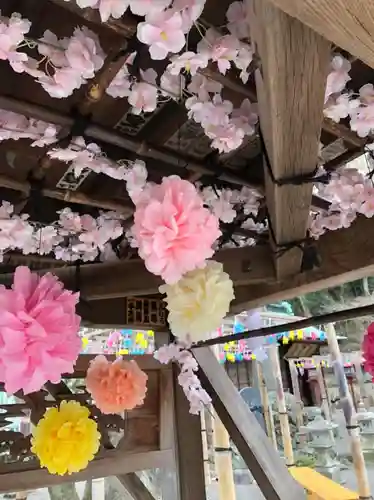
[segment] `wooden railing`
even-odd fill
[[[338,484],[314,470],[307,467],[290,467],[290,471],[292,475],[300,485],[304,487],[308,494],[308,500],[354,500],[359,499],[358,493],[350,490]]]

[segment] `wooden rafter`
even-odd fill
[[[322,124],[325,86],[328,73],[330,53],[330,45],[326,40],[298,21],[285,14],[266,0],[246,0],[247,9],[253,46],[261,61],[261,67],[255,71],[257,94],[261,127],[268,156],[265,160],[266,199],[275,247],[304,239],[307,231],[312,194],[312,183],[299,185],[277,185],[269,174],[270,168],[276,181],[305,174],[312,174],[317,165],[319,142]],[[302,254],[300,248],[293,248],[276,259],[276,272],[279,279],[300,272]]]
[[[149,144],[146,142],[124,134],[119,134],[110,129],[96,125],[89,125],[85,133],[86,136],[104,143],[110,144],[134,153],[142,157],[161,161],[181,171],[187,170],[193,172],[197,172],[204,175],[213,176],[217,174],[215,168],[206,166],[203,162],[199,162],[183,156]],[[63,114],[31,103],[17,100],[13,98],[0,96],[0,109],[22,114],[37,119],[65,127],[71,127],[74,120],[72,117]],[[246,178],[236,173],[227,170],[218,176],[219,179],[240,186],[246,185],[252,187],[251,183],[246,180]]]
[[[374,28],[374,3],[370,0],[339,0],[335,1],[325,0],[271,0],[273,4],[288,14],[298,19],[327,39],[332,41],[335,45],[344,49],[351,54],[364,62],[374,69],[374,40],[373,36]]]
[[[133,213],[133,209],[129,202],[127,206],[123,203],[115,202],[110,200],[98,199],[79,192],[75,192],[58,189],[43,188],[40,193],[46,197],[63,201],[67,203],[76,203],[99,208],[105,210],[113,210],[125,216],[129,216]],[[30,194],[31,187],[28,181],[23,182],[12,179],[4,175],[0,175],[0,186],[20,192],[27,196]]]
[[[225,88],[230,89],[245,98],[249,98],[253,102],[257,101],[256,91],[250,85],[246,85],[228,75],[223,75],[217,70],[211,68],[207,68],[199,71],[203,75],[210,79],[221,83]],[[119,20],[111,19],[103,24],[109,29],[130,39],[136,33],[137,21],[135,17],[126,14]],[[90,23],[96,25],[101,23],[99,14],[97,10],[88,8],[83,10],[79,8],[71,2],[67,2],[63,0],[49,0],[53,3],[71,11],[78,15]],[[361,140],[356,133],[352,131],[343,124],[334,124],[326,118],[323,122],[323,129],[337,136],[344,136],[347,142],[357,146],[357,142]],[[289,0],[291,3],[295,0]],[[284,1],[280,0],[280,4]],[[360,0],[365,2],[367,0]],[[348,2],[349,0],[343,0]]]
[[[243,287],[237,287],[235,291],[236,298],[232,305],[232,312],[238,312],[271,303],[291,298],[366,277],[374,274],[374,243],[371,236],[374,229],[373,220],[361,216],[354,222],[350,228],[329,232],[322,236],[318,243],[318,250],[321,260],[321,265],[318,269],[295,276],[277,283]]]

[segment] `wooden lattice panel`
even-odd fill
[[[166,311],[164,302],[160,299],[143,298],[135,297],[126,299],[126,323],[139,325],[139,327],[153,327],[157,326],[159,327],[166,326]]]
[[[0,492],[17,491],[17,475],[24,474],[30,478],[30,489],[35,485],[34,481],[45,481],[49,484],[54,484],[60,480],[55,476],[50,476],[46,470],[41,470],[37,459],[31,452],[30,437],[31,425],[36,424],[49,407],[57,406],[62,400],[75,400],[89,408],[92,418],[97,422],[101,437],[100,449],[87,471],[83,471],[76,477],[112,475],[120,473],[109,466],[113,462],[123,463],[124,457],[129,454],[133,457],[142,457],[150,454],[150,466],[159,467],[164,460],[173,457],[165,445],[165,433],[162,422],[171,418],[172,408],[161,403],[165,398],[166,385],[171,383],[171,370],[163,367],[151,356],[137,356],[138,365],[148,374],[147,393],[143,406],[123,414],[104,415],[94,405],[90,394],[86,391],[85,382],[86,370],[93,356],[81,355],[76,364],[74,373],[68,375],[58,384],[47,383],[44,390],[24,396],[20,394],[7,401],[4,392],[0,392],[0,428]],[[134,471],[140,469],[134,458]],[[109,463],[106,475],[105,473],[105,463]],[[0,386],[0,391],[4,391],[4,387]]]

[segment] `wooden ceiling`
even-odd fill
[[[96,10],[78,8],[75,3],[62,0],[1,0],[2,15],[8,16],[16,11],[32,21],[31,37],[38,38],[49,28],[59,36],[70,36],[75,26],[85,25],[98,34],[107,59],[96,77],[66,99],[53,99],[27,75],[14,73],[7,62],[0,61],[0,108],[17,112],[63,126],[59,137],[63,144],[72,128],[77,111],[88,119],[85,137],[98,143],[109,157],[115,160],[140,158],[146,161],[150,179],[157,182],[164,176],[174,173],[190,180],[239,188],[244,185],[253,186],[266,196],[266,209],[260,209],[258,221],[264,221],[268,213],[272,234],[263,234],[257,246],[219,252],[218,259],[224,262],[237,287],[236,309],[265,300],[267,294],[289,294],[294,286],[319,286],[335,275],[372,272],[374,249],[366,235],[374,229],[373,222],[358,219],[351,228],[322,237],[317,246],[323,261],[319,270],[299,275],[303,252],[298,248],[275,257],[277,246],[305,238],[310,206],[327,204],[312,194],[312,184],[297,186],[279,186],[265,171],[259,135],[249,137],[236,152],[220,155],[209,147],[209,141],[198,124],[188,119],[184,105],[171,101],[160,104],[155,113],[138,116],[132,115],[127,99],[113,99],[104,92],[130,53],[139,52],[134,65],[137,71],[152,67],[160,74],[167,63],[151,61],[147,50],[136,38],[137,17],[127,14],[120,19],[102,23]],[[352,60],[352,80],[348,86],[356,92],[364,83],[374,82],[374,63],[362,47],[366,39],[346,43],[347,35],[331,36],[333,44],[326,40],[326,26],[306,9],[296,11],[302,22],[292,17],[296,3],[308,4],[308,0],[247,0],[252,41],[261,64],[254,63],[248,84],[242,84],[235,69],[222,76],[214,65],[201,72],[224,85],[224,96],[237,105],[246,97],[259,104],[260,121],[275,179],[313,172],[318,159],[319,140],[323,143],[322,156],[326,170],[335,169],[361,154],[366,141],[350,130],[346,122],[335,124],[322,116],[325,85],[331,53],[337,49]],[[61,180],[66,178],[67,164],[46,157],[47,148],[30,148],[30,140],[0,142],[0,198],[13,202],[19,212],[32,213],[33,207],[29,198],[30,178],[43,179],[43,210],[40,221],[50,222],[56,219],[56,212],[67,205],[81,213],[97,214],[100,209],[117,209],[125,214],[130,226],[133,207],[123,183],[92,172],[71,192],[61,188]],[[116,298],[132,294],[156,294],[159,279],[147,273],[136,257],[129,267],[128,260],[113,264],[85,264],[82,268],[82,286],[87,297],[92,300]],[[225,13],[231,0],[208,0],[201,19],[204,25],[219,27],[225,23]],[[1,273],[9,273],[23,259],[37,268],[62,266],[50,258],[24,257],[12,254],[1,267]],[[201,40],[198,30],[192,29],[189,39],[191,49]],[[351,241],[361,241],[364,250],[361,256],[351,250]],[[74,270],[61,269],[58,273],[69,282]],[[251,231],[235,228],[249,238],[254,236]]]

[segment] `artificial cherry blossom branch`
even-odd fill
[[[198,370],[198,364],[193,356],[186,346],[180,343],[170,343],[172,344],[162,346],[154,353],[154,357],[162,364],[167,364],[171,362],[178,362],[181,371],[178,377],[178,382],[182,388],[190,404],[190,413],[196,415],[200,413],[211,403],[211,399],[207,393],[202,387],[199,379],[196,374]]]
[[[24,255],[33,254],[45,255],[53,253],[57,259],[73,262],[80,260],[91,261],[96,259],[110,241],[118,238],[123,235],[121,216],[113,212],[103,213],[96,219],[89,215],[80,215],[66,208],[60,212],[58,221],[51,225],[43,225],[29,221],[29,216],[25,214],[20,215],[14,214],[14,208],[10,203],[3,201],[0,207],[0,261],[2,261],[5,253],[12,250],[21,251]]]

